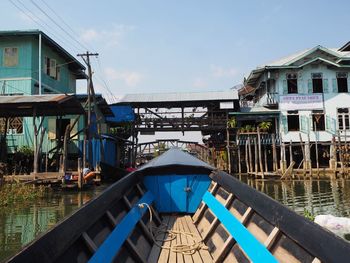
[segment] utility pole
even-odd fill
[[[90,128],[91,124],[91,96],[92,94],[95,101],[95,95],[93,87],[92,76],[92,71],[90,61],[90,56],[92,56],[96,57],[100,54],[96,53],[90,53],[88,50],[86,53],[78,54],[77,56],[81,57],[87,66],[88,70],[88,83],[87,87],[88,101],[88,114],[87,125],[87,129],[84,135],[84,139],[83,156],[84,154],[83,163],[83,168],[86,167],[86,142],[87,140],[88,146],[88,157],[87,159],[90,160],[90,157],[92,153],[91,140]],[[96,108],[96,103],[94,103],[94,104]]]

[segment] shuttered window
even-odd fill
[[[337,83],[338,91],[339,93],[348,92],[348,84],[347,73],[343,72],[338,72],[337,75]]]
[[[18,48],[14,47],[7,47],[3,49],[5,50],[4,51],[3,64],[6,67],[13,67],[18,65]]]
[[[313,93],[323,93],[323,86],[322,73],[312,73],[312,85]]]
[[[340,130],[348,130],[350,129],[349,112],[349,108],[338,108],[337,110],[338,128]]]
[[[295,73],[290,73],[286,75],[287,79],[287,84],[288,94],[293,94],[298,93],[298,89],[297,74]]]

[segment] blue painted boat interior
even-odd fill
[[[194,213],[197,209],[203,197],[209,186],[211,181],[208,175],[204,174],[188,174],[184,175],[170,174],[165,175],[149,175],[144,177],[144,186],[155,196],[155,205],[158,211],[158,212],[169,213],[177,212],[184,213]]]

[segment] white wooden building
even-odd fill
[[[288,142],[298,142],[300,132],[304,141],[310,136],[310,141],[315,141],[316,137],[318,141],[322,142],[331,141],[333,136],[339,130],[343,136],[348,131],[350,136],[350,126],[349,122],[350,106],[350,45],[349,43],[340,49],[327,48],[319,46],[299,52],[276,61],[260,66],[251,72],[245,82],[245,86],[251,86],[251,90],[250,97],[246,96],[241,97],[241,105],[248,105],[253,109],[258,108],[274,109],[280,112],[277,128],[283,141]]]

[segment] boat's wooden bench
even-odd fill
[[[170,262],[168,263],[186,263],[191,262],[195,263],[199,262],[212,262],[212,258],[208,250],[204,249],[195,252],[194,254],[190,255],[180,253],[176,253],[167,249],[154,245],[147,261],[151,263],[155,262],[164,263]],[[187,232],[192,233],[195,240],[200,242],[201,237],[190,216],[188,215],[173,215],[169,216],[164,216],[162,224],[166,225],[168,230]],[[190,244],[194,241],[191,238],[184,234],[178,234],[176,239],[168,242],[164,242],[163,245],[168,246],[173,246],[177,244]],[[157,237],[160,239],[166,239],[168,235],[164,233],[164,234]]]

